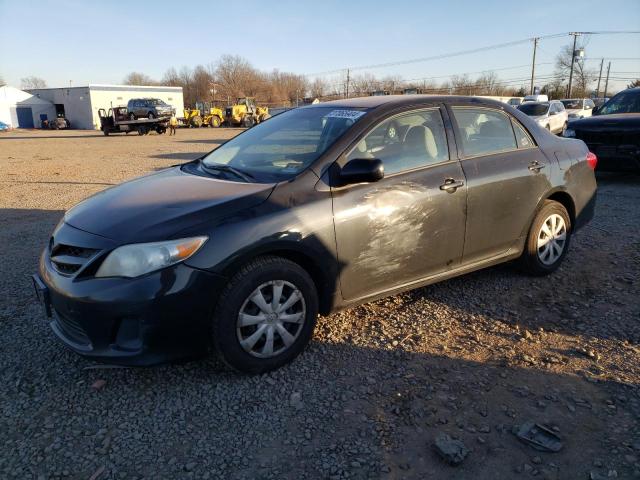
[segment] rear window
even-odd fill
[[[461,107],[453,107],[454,116],[461,134],[463,151],[465,156],[487,155],[517,149],[517,144],[510,118],[501,112],[488,109],[480,109]]]
[[[518,106],[518,109],[524,113],[529,116],[538,116],[545,115],[549,109],[549,103],[525,103]]]

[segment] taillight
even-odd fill
[[[586,160],[589,166],[592,170],[595,170],[597,165],[598,160],[596,155],[593,153],[589,151],[586,157]]]

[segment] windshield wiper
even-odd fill
[[[251,183],[255,181],[255,177],[247,172],[242,171],[228,165],[222,164],[210,164],[208,165],[201,161],[203,169],[210,171],[212,170],[219,171],[232,174],[246,182]]]

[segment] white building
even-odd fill
[[[13,87],[3,85],[0,89],[0,121],[6,124],[11,128],[40,128],[42,120],[46,119],[51,120],[56,117],[56,110],[54,105],[50,102],[39,98],[31,94]]]
[[[62,114],[71,124],[71,128],[86,129],[100,129],[100,122],[98,112],[101,108],[107,110],[112,107],[127,106],[128,100],[140,98],[157,98],[174,107],[178,116],[182,116],[184,105],[182,87],[153,86],[111,85],[91,84],[84,87],[50,88],[28,90],[35,96],[53,103],[58,114]]]

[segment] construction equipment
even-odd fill
[[[196,102],[196,107],[199,111],[203,112],[202,119],[202,125],[216,128],[220,126],[224,121],[224,114],[223,110],[219,108],[214,105],[207,102]]]
[[[200,110],[197,108],[185,108],[183,112],[183,117],[178,119],[180,125],[188,127],[192,127],[197,128],[201,127],[203,123],[203,119]]]
[[[226,108],[225,113],[225,120],[228,126],[242,126],[249,128],[271,117],[267,107],[259,107],[256,105],[255,98],[249,97],[242,97],[237,99],[237,103]]]

